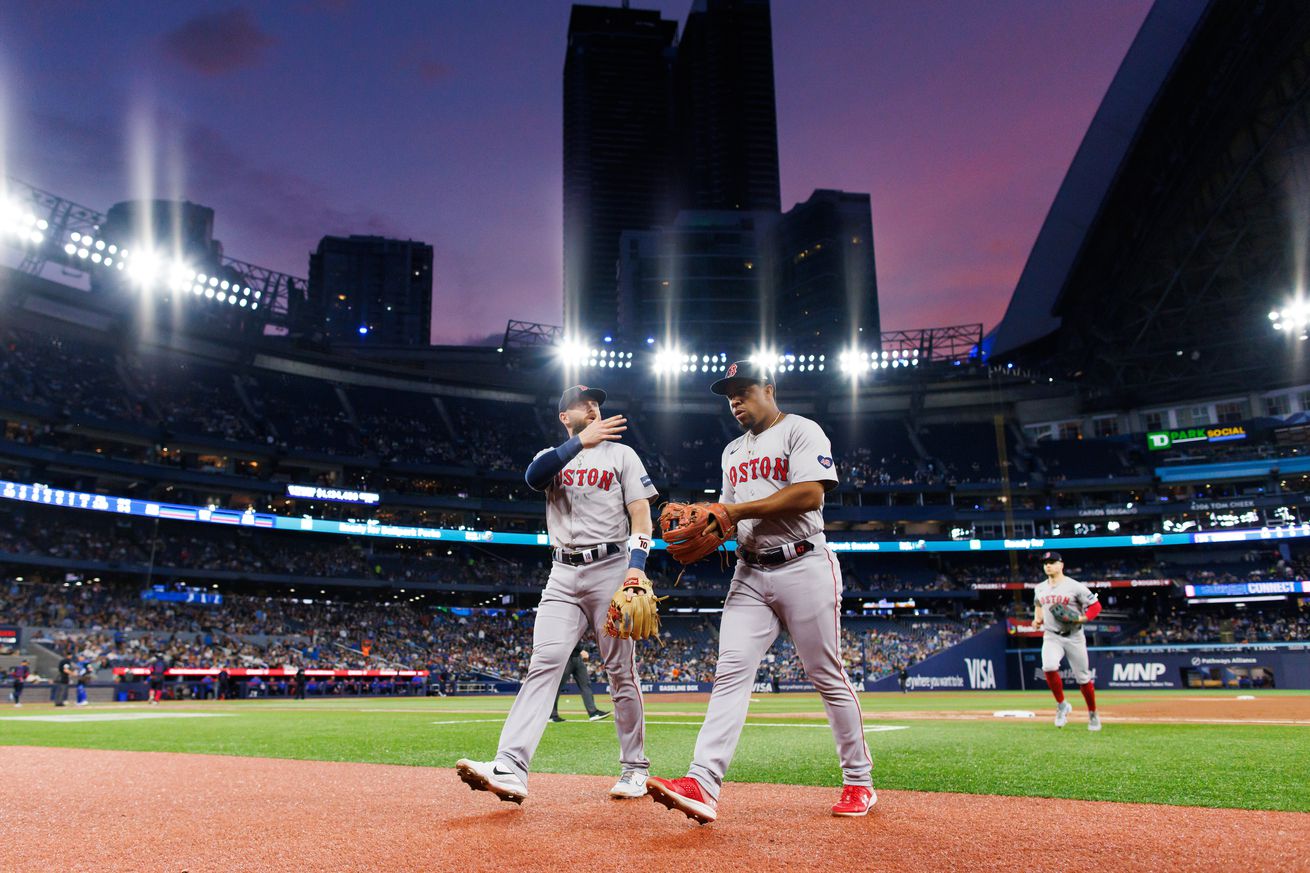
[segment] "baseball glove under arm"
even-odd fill
[[[660,513],[660,529],[670,555],[681,564],[686,565],[696,562],[720,548],[735,532],[735,527],[730,520],[726,508],[720,503],[667,503]]]
[[[631,571],[621,586],[612,597],[604,630],[606,635],[623,639],[642,640],[658,636],[659,628],[658,603],[663,599],[654,595],[652,582],[640,571]]]
[[[1053,604],[1046,608],[1047,613],[1053,618],[1060,622],[1072,630],[1080,626],[1082,616],[1080,612],[1072,607],[1064,604]]]

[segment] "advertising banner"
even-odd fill
[[[1097,688],[1128,689],[1202,689],[1219,688],[1242,689],[1310,689],[1310,643],[1277,644],[1131,647],[1089,647],[1089,659]],[[1010,688],[1045,688],[1039,649],[1025,649],[1008,652]],[[1065,661],[1061,670],[1066,687],[1073,687],[1075,683]]]
[[[911,690],[992,690],[1007,687],[1005,650],[1007,639],[1006,624],[997,623],[954,646],[929,657],[908,667],[907,689]],[[898,676],[894,673],[876,680],[866,681],[865,691],[899,691]]]

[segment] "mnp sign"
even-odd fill
[[[994,690],[1007,687],[1005,656],[1007,636],[1005,624],[998,623],[956,645],[908,667],[907,689],[912,690]],[[899,691],[897,675],[894,671],[891,675],[865,683],[865,691]]]
[[[1310,642],[1291,643],[1156,645],[1089,647],[1089,660],[1097,688],[1117,689],[1197,689],[1218,688],[1241,689],[1310,689]],[[1045,688],[1045,682],[1041,671],[1040,650],[1034,649],[1009,650],[1011,688]],[[1073,684],[1066,662],[1061,663],[1066,686]]]

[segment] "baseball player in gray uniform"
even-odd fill
[[[748,362],[736,362],[710,389],[728,399],[732,414],[745,433],[723,450],[721,500],[738,533],[737,564],[722,613],[716,674],[706,716],[686,778],[668,780],[651,777],[647,787],[653,799],[704,824],[714,820],[720,790],[746,718],[754,678],[760,661],[783,628],[789,633],[807,675],[822,696],[843,772],[843,793],[831,812],[840,816],[864,816],[877,800],[871,781],[872,760],[865,738],[861,707],[843,666],[840,631],[841,569],[825,538],[822,510],[825,492],[838,484],[829,438],[814,421],[778,410],[772,374]]]
[[[1063,728],[1073,707],[1065,699],[1062,678],[1059,671],[1061,660],[1067,656],[1073,674],[1087,705],[1089,714],[1088,729],[1092,732],[1102,730],[1096,707],[1095,694],[1083,624],[1100,613],[1101,607],[1098,596],[1086,586],[1064,575],[1064,564],[1060,552],[1048,551],[1041,556],[1046,579],[1034,590],[1034,626],[1043,630],[1042,667],[1047,683],[1057,702],[1054,726]],[[1061,620],[1051,609],[1057,605],[1068,607],[1077,614],[1077,619]]]
[[[636,667],[634,641],[609,636],[603,633],[612,597],[627,577],[644,576],[644,566],[653,540],[650,500],[658,494],[635,451],[619,442],[627,420],[623,416],[599,417],[606,392],[581,385],[566,389],[559,401],[559,420],[571,436],[562,445],[539,452],[524,475],[529,487],[547,493],[547,524],[555,561],[537,611],[529,669],[501,732],[497,754],[491,762],[457,761],[457,773],[472,789],[489,791],[506,801],[521,803],[526,798],[529,766],[553,708],[563,672],[573,649],[589,626],[594,633],[608,677],[620,750],[621,776],[609,794],[617,799],[645,796],[649,762],[644,753],[644,711]]]

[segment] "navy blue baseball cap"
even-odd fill
[[[727,395],[733,387],[742,383],[751,383],[765,385],[776,384],[772,373],[751,361],[735,361],[727,367],[724,377],[714,382],[710,387],[711,392],[720,395]]]
[[[1056,551],[1047,551],[1042,554],[1041,559],[1042,563],[1058,562],[1062,562],[1062,557],[1060,553]]]
[[[607,394],[602,390],[597,388],[591,388],[585,385],[576,385],[565,390],[561,396],[559,402],[558,411],[561,413],[565,411],[572,405],[583,399],[594,399],[599,406],[605,402]]]

